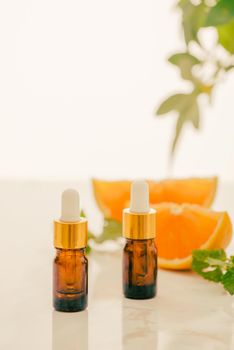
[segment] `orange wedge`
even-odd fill
[[[158,263],[160,267],[170,269],[179,270],[191,268],[192,257],[191,255],[193,250],[198,249],[207,249],[226,248],[230,242],[232,235],[232,226],[229,215],[225,212],[215,212],[209,209],[200,206],[187,204],[182,205],[167,203],[163,203],[155,206],[157,213],[157,221],[156,226],[157,228],[156,243],[158,250]]]
[[[173,180],[166,180],[158,182],[149,180],[150,196],[150,203],[153,204],[164,202],[172,202],[180,204],[187,203],[198,204],[202,206],[209,207],[213,201],[215,196],[217,185],[217,177],[212,177],[210,178],[193,178]],[[95,198],[98,205],[103,214],[107,218],[111,218],[120,221],[122,220],[122,210],[128,206],[130,198],[130,189],[131,181],[105,181],[94,179],[92,181]]]

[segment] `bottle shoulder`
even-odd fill
[[[124,248],[124,252],[128,253],[135,251],[144,251],[153,252],[157,253],[157,249],[155,244],[155,240],[154,239],[142,240],[133,240],[127,239]]]
[[[80,262],[86,264],[88,263],[88,260],[85,253],[85,249],[56,249],[56,254],[54,260],[55,263],[64,262],[74,261],[75,262]]]

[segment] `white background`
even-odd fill
[[[128,340],[135,350],[143,339],[145,348],[169,349],[173,348],[228,349],[234,348],[233,329],[233,298],[224,294],[222,287],[188,274],[177,274],[159,270],[159,298],[139,306],[122,300],[120,262],[119,255],[94,254],[90,261],[89,315],[58,315],[52,311],[51,292],[52,258],[52,220],[60,215],[60,192],[68,186],[81,189],[82,206],[90,219],[91,231],[102,220],[92,196],[91,187],[85,179],[92,176],[111,178],[143,176],[153,178],[168,176],[179,176],[219,174],[225,182],[234,178],[234,125],[233,98],[234,72],[216,89],[213,107],[208,107],[205,101],[202,131],[198,134],[188,126],[180,143],[173,168],[168,169],[169,148],[175,120],[173,114],[162,120],[153,117],[153,110],[167,94],[185,89],[175,68],[166,63],[166,57],[182,47],[179,13],[172,9],[175,0],[0,0],[0,218],[1,252],[0,256],[1,278],[0,300],[2,301],[0,317],[0,342],[4,350],[52,349],[57,350],[63,348],[65,338],[67,350],[79,347],[89,339],[89,349],[129,349]],[[216,209],[227,209],[233,220],[233,186],[224,185],[217,197]],[[24,179],[27,181],[8,181],[8,179]],[[228,252],[233,252],[233,244]]]
[[[185,85],[181,81],[177,70],[166,62],[166,57],[179,49],[183,49],[179,13],[173,8],[174,2],[170,1],[140,0],[65,0],[11,0],[5,1],[1,0],[0,6],[0,178],[30,178],[34,179],[51,178],[86,178],[92,176],[110,178],[141,176],[155,178],[167,176],[178,176],[218,174],[224,180],[232,180],[234,175],[234,119],[233,102],[234,72],[216,89],[212,107],[202,98],[204,116],[201,133],[197,133],[188,126],[183,135],[173,167],[168,169],[169,150],[175,119],[174,114],[163,119],[156,119],[153,114],[154,108],[171,92],[185,91]]]

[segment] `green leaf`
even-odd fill
[[[107,240],[114,240],[121,236],[122,234],[122,224],[114,220],[110,219],[105,219],[104,221],[102,234],[98,236],[94,235],[91,231],[88,231],[88,240],[91,239],[95,241],[97,243],[102,243]],[[88,254],[90,253],[92,249],[90,245],[88,244],[86,248],[86,254]],[[81,212],[81,217],[86,217],[86,216],[83,210]]]
[[[207,26],[217,26],[231,22],[234,18],[234,1],[232,0],[219,0],[215,6],[211,8],[207,16],[205,24]]]
[[[226,67],[225,68],[226,73],[227,72],[232,69],[234,68],[234,65],[230,65]]]
[[[187,120],[191,122],[196,129],[199,129],[200,122],[199,109],[197,101],[197,96],[194,96],[192,100],[191,99],[191,104],[189,110],[187,112]]]
[[[230,256],[228,259],[225,252],[222,248],[217,250],[197,250],[193,251],[192,269],[206,279],[216,282],[221,282],[226,290],[232,295],[234,295],[234,256]]]
[[[206,18],[207,12],[209,9],[205,4],[205,2],[201,2],[198,6],[192,4],[189,0],[185,1],[180,1],[178,5],[182,11],[182,22],[185,40],[186,44],[188,45],[190,41],[198,41],[198,39],[197,35],[200,28],[203,27]]]
[[[90,253],[92,249],[89,244],[88,244],[86,248],[86,253],[87,255],[90,254]]]
[[[180,115],[177,120],[176,127],[176,129],[172,145],[171,151],[172,157],[175,151],[176,146],[182,130],[185,120],[183,114],[182,116]]]
[[[115,240],[120,237],[121,237],[122,233],[122,225],[121,223],[111,219],[105,219],[102,233],[98,236],[95,238],[95,242],[98,243],[102,243],[107,240]]]
[[[216,282],[221,282],[223,277],[223,273],[222,268],[219,263],[215,265],[214,260],[222,261],[221,262],[226,260],[226,254],[224,250],[223,249],[220,249],[216,250],[194,250],[192,255],[193,259],[192,264],[192,269],[206,279],[209,280]],[[209,263],[209,258],[214,259],[211,266]]]
[[[232,296],[234,293],[234,268],[231,268],[227,270],[227,271],[223,276],[221,281],[226,291],[227,290]]]
[[[96,238],[96,234],[95,236],[89,229],[88,232],[88,239],[95,239]]]
[[[189,94],[178,94],[171,96],[162,103],[156,112],[156,114],[160,116],[173,111],[178,111],[178,117],[176,125],[176,129],[172,145],[171,152],[172,156],[173,156],[175,149],[183,127],[186,122],[191,122],[196,129],[200,128],[199,127],[199,119],[200,121],[199,113],[199,109],[197,101],[197,96],[194,92]]]
[[[205,263],[206,262],[211,266],[216,266],[225,267],[226,265],[226,261],[219,260],[215,258],[209,257],[205,259]]]
[[[178,53],[173,55],[169,57],[168,61],[171,63],[180,67],[185,61],[189,61],[189,62],[192,66],[198,64],[202,62],[194,56],[188,53],[189,52],[185,52],[183,53]]]
[[[160,116],[164,114],[168,113],[174,110],[179,110],[182,108],[179,106],[182,106],[184,102],[184,98],[188,95],[184,94],[178,94],[171,96],[168,98],[161,104],[156,112],[157,115]]]
[[[222,249],[215,249],[213,250],[194,250],[192,254],[193,258],[198,260],[200,261],[204,261],[208,259],[209,258],[215,259],[219,261],[225,261],[227,257],[225,251]]]
[[[219,43],[228,51],[232,54],[234,54],[234,21],[231,22],[225,25],[219,26],[217,29],[218,33]]]
[[[82,209],[80,215],[80,216],[85,218],[86,216],[84,211]]]
[[[191,94],[184,95],[183,104],[178,105],[177,108],[179,114],[176,125],[176,129],[172,145],[171,152],[172,156],[174,154],[178,140],[181,134],[182,129],[186,122],[191,122],[196,129],[200,128],[199,127],[200,116],[199,115],[199,109],[197,101],[197,97],[198,96],[193,93]]]
[[[94,239],[96,236],[90,231],[88,231],[88,239]],[[86,215],[84,211],[82,209],[80,215],[80,216],[84,218],[86,218]]]
[[[192,70],[193,66],[202,62],[199,60],[194,56],[186,52],[184,53],[180,53],[172,55],[168,60],[169,62],[175,65],[179,68],[181,73],[181,77],[186,80],[191,80],[193,79]]]

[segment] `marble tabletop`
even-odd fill
[[[89,305],[86,311],[78,313],[63,313],[52,311],[52,279],[51,281],[53,252],[52,239],[52,220],[59,215],[59,197],[62,190],[67,187],[80,188],[84,206],[94,226],[100,225],[101,217],[93,203],[89,184],[76,182],[0,181],[0,232],[1,240],[0,269],[0,299],[1,303],[0,316],[0,349],[7,350],[32,350],[135,350],[141,349],[150,350],[234,350],[234,298],[225,293],[221,286],[204,280],[191,272],[174,272],[159,270],[158,281],[158,294],[155,299],[142,301],[123,299],[121,285],[121,251],[112,247],[111,252],[95,251],[89,256]],[[234,220],[234,186],[221,186],[215,206],[219,209],[227,209]],[[234,241],[227,251],[234,251]]]

